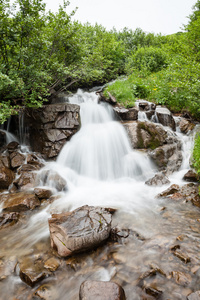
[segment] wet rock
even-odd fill
[[[1,154],[0,157],[0,168],[5,167],[10,168],[10,159],[8,155],[6,154]]]
[[[19,190],[24,191],[22,190],[27,190],[33,188],[36,184],[36,173],[30,172],[21,172],[20,176],[13,182],[17,188]]]
[[[159,106],[156,107],[156,112],[157,118],[159,122],[160,123],[164,126],[168,126],[173,130],[175,131],[176,129],[176,125],[173,117],[171,113],[167,108]]]
[[[3,147],[6,143],[6,133],[4,131],[0,130],[0,147]]]
[[[186,133],[185,134],[194,129],[195,126],[191,121],[184,118],[181,118],[179,125],[179,127],[182,133]]]
[[[109,92],[108,91],[109,98],[107,102],[108,102],[113,105],[116,105],[117,103],[117,101],[115,97]]]
[[[187,300],[200,300],[200,291],[195,291],[197,292],[191,293],[191,294],[187,296]]]
[[[157,174],[152,178],[146,181],[145,184],[149,185],[150,186],[161,186],[167,184],[171,183],[170,182],[166,175],[162,173],[159,173]]]
[[[39,199],[49,199],[52,195],[52,191],[48,189],[42,188],[36,188],[35,187],[34,192]]]
[[[128,134],[133,148],[140,149],[148,149],[146,148],[154,149],[166,143],[167,133],[159,124],[155,124],[150,122],[143,122],[137,121],[139,122],[131,122],[123,123],[124,126],[127,131]]]
[[[47,185],[53,188],[57,189],[57,191],[66,191],[67,189],[67,183],[65,179],[59,175],[56,171],[50,170],[45,170],[45,168],[39,176],[43,183],[43,185]]]
[[[14,171],[12,171],[6,167],[5,166],[0,168],[0,189],[7,189],[9,186],[13,181],[15,176],[13,172]]]
[[[16,168],[19,167],[25,163],[25,159],[26,159],[24,155],[15,151],[11,153],[10,156],[11,162],[11,166],[12,168]]]
[[[32,210],[39,206],[40,206],[40,202],[38,198],[37,198],[35,194],[33,194],[25,192],[17,192],[19,193],[5,194],[0,195],[0,200],[1,204],[3,201],[3,210],[6,211],[18,212],[19,211]]]
[[[160,299],[162,296],[163,292],[155,287],[147,286],[143,288],[147,294],[152,296],[152,297],[156,299]]]
[[[47,158],[56,158],[63,146],[71,137],[71,136],[77,132],[80,126],[80,119],[79,112],[80,108],[78,105],[67,103],[61,103],[57,104],[47,105],[41,108],[37,109],[29,109],[26,115],[25,122],[29,123],[30,129],[30,141],[32,150],[40,153]]]
[[[11,152],[17,150],[19,147],[19,143],[15,141],[11,142],[7,145],[7,147],[8,151]]]
[[[60,265],[60,261],[57,259],[53,257],[51,258],[46,261],[45,260],[44,267],[45,268],[52,272],[56,271]]]
[[[20,273],[19,273],[21,280],[25,282],[27,284],[32,287],[36,284],[42,280],[49,274],[47,270],[45,270],[43,263],[40,261],[35,261],[29,258],[24,258],[19,264]]]
[[[117,284],[113,282],[90,281],[89,281],[90,280],[83,282],[80,288],[79,295],[79,300],[91,300],[95,299],[98,300],[124,300],[126,299],[124,291],[122,287]]]
[[[199,185],[197,184],[192,183],[188,183],[181,187],[180,187],[177,185],[173,185],[171,186],[166,190],[158,195],[157,197],[167,197],[175,200],[179,200],[183,199],[187,202],[191,201],[195,206],[200,207],[200,206]]]
[[[11,226],[18,222],[19,218],[19,213],[13,212],[9,213],[0,213],[0,229],[5,228],[9,226]]]
[[[183,180],[190,182],[197,182],[198,180],[198,175],[192,170],[190,170],[184,175]]]
[[[185,263],[187,264],[188,263],[191,261],[190,257],[189,257],[185,254],[180,251],[176,250],[172,252],[174,253],[173,254]]]
[[[166,174],[171,174],[176,171],[179,170],[180,166],[181,166],[183,157],[182,158],[182,153],[179,148],[179,145],[175,143],[173,144],[169,144],[161,146],[150,152],[149,153],[150,156],[154,161],[159,168],[159,170],[165,171],[168,173]]]
[[[174,278],[177,284],[183,286],[187,287],[191,282],[192,280],[192,278],[190,274],[188,274],[181,272],[174,271],[172,272],[171,273],[172,278]]]
[[[53,288],[51,284],[45,284],[41,286],[35,291],[34,296],[41,298],[39,299],[48,300],[52,300],[59,299],[59,297],[58,293],[60,293],[54,288]]]
[[[128,109],[120,107],[114,107],[114,109],[113,109],[119,117],[121,120],[126,121],[133,121],[138,119],[138,108],[136,107],[130,108]]]
[[[158,197],[166,197],[173,194],[178,192],[180,189],[179,185],[174,184],[173,183],[170,187],[158,195]]]
[[[68,256],[74,253],[84,251],[88,249],[91,249],[97,246],[107,239],[109,236],[111,228],[111,223],[112,217],[110,213],[103,208],[97,207],[87,206],[87,205],[77,209],[72,212],[68,212],[64,214],[52,215],[52,217],[49,221],[49,225],[51,242],[51,246],[58,251],[58,254],[63,257]]]

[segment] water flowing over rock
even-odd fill
[[[46,158],[55,158],[59,153],[64,144],[70,139],[72,135],[76,133],[80,126],[79,106],[73,104],[67,103],[59,103],[61,104],[46,105],[41,108],[33,110],[28,110],[26,117],[27,118],[26,122],[29,123],[30,129],[30,143],[33,150],[34,151],[42,153]]]
[[[90,280],[83,282],[80,288],[79,296],[79,300],[92,300],[94,299],[99,300],[126,300],[125,294],[123,288],[116,283],[112,282],[88,281]]]
[[[97,246],[107,239],[109,236],[111,228],[111,222],[112,218],[110,213],[106,210],[102,208],[97,208],[88,206],[84,206],[79,208],[72,212],[58,215],[52,215],[52,219],[49,219],[49,225],[51,242],[51,246],[57,250],[60,256],[68,256],[78,252],[84,251],[88,249],[91,249]]]
[[[165,174],[161,173],[156,174],[153,178],[152,178],[145,182],[145,184],[152,186],[152,185],[154,186],[158,186],[156,185],[161,186],[167,184],[171,183],[170,182],[168,178],[167,178]]]
[[[18,222],[19,218],[19,213],[13,212],[9,213],[0,213],[0,229],[10,226],[11,226]]]

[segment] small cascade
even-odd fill
[[[138,114],[138,121],[143,121],[141,122],[148,121],[148,119],[145,111],[139,111]]]

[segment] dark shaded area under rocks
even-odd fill
[[[51,189],[38,187],[37,171],[41,169],[45,163],[39,153],[24,153],[18,143],[14,142],[1,150],[0,161],[1,172],[0,181],[1,194],[0,201],[2,211],[0,215],[0,239],[1,243],[0,264],[0,300],[10,299],[14,300],[34,299],[56,300],[65,299],[98,299],[129,300],[172,299],[196,300],[200,298],[199,286],[200,282],[199,235],[199,213],[200,201],[198,193],[198,184],[193,182],[199,179],[192,170],[183,177],[185,181],[193,181],[182,186],[174,185],[158,195],[157,212],[151,212],[147,207],[141,216],[125,213],[120,215],[116,209],[109,209],[87,206],[79,208],[71,212],[53,213],[49,220],[50,238],[35,241],[34,245],[29,245],[28,238],[25,250],[21,251],[15,239],[9,246],[5,241],[12,236],[11,229],[19,235],[19,239],[23,239],[23,231],[26,227],[28,220],[39,212],[42,206],[54,201],[54,194]],[[123,119],[133,147],[148,151],[158,168],[158,173],[145,184],[156,186],[169,184],[168,176],[179,168],[182,162],[181,143],[175,134],[169,132],[159,124],[155,123],[136,121],[140,110],[147,111],[152,118],[156,108],[142,101],[138,108],[125,110],[116,107],[115,111]],[[69,117],[74,120],[74,124],[70,130],[66,120],[71,112],[64,113],[59,107],[55,114],[49,107],[44,115],[41,111],[36,113],[36,120],[42,119],[42,126],[36,125],[35,130],[40,131],[40,143],[36,148],[49,158],[55,158],[66,140],[78,130],[79,124],[78,107],[75,106],[73,114]],[[40,179],[44,185],[50,180],[55,183],[54,188],[61,192],[67,190],[67,182],[57,173],[42,169]],[[190,121],[179,121],[182,132],[186,133],[193,128]],[[174,130],[174,123],[171,114],[167,112],[169,116],[167,125]],[[48,114],[53,118],[47,120]],[[17,247],[14,254],[12,248]],[[48,127],[49,135],[45,134]],[[133,228],[129,227],[133,222]]]

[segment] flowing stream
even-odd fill
[[[143,285],[150,286],[163,291],[164,299],[185,299],[188,294],[194,290],[199,281],[200,260],[199,256],[200,240],[198,228],[199,210],[190,203],[186,203],[163,199],[159,199],[155,196],[169,186],[155,187],[145,185],[145,181],[153,176],[157,171],[155,166],[145,152],[132,149],[125,129],[115,118],[112,108],[106,103],[98,103],[98,97],[95,92],[89,93],[79,90],[77,94],[69,98],[68,102],[80,105],[81,123],[81,128],[63,148],[56,162],[49,162],[38,174],[42,187],[44,183],[43,176],[46,170],[59,173],[67,182],[67,192],[57,192],[54,181],[45,182],[46,186],[51,187],[58,199],[49,204],[44,203],[39,210],[33,214],[28,213],[20,223],[15,226],[15,231],[8,229],[5,234],[0,232],[0,257],[9,257],[11,262],[26,256],[35,255],[42,257],[41,253],[46,253],[50,250],[48,219],[51,214],[71,210],[86,204],[97,206],[116,208],[117,212],[113,218],[113,225],[121,229],[129,229],[132,233],[129,238],[121,243],[109,243],[91,252],[79,255],[74,258],[61,260],[61,266],[53,277],[46,278],[44,282],[49,285],[52,297],[47,299],[72,300],[78,299],[78,293],[80,285],[85,279],[91,279],[116,282],[122,285],[129,300],[146,299],[154,299],[143,297],[144,289],[138,278],[153,266],[162,269],[165,275],[159,273],[144,280]],[[32,289],[21,282],[16,267],[16,273],[0,283],[1,299],[40,299],[33,296],[39,285]],[[173,174],[170,178],[171,183],[183,184],[182,177],[189,167],[189,160],[193,143],[193,134],[187,136],[177,132],[178,137],[183,141],[183,152],[184,160],[180,171]],[[170,252],[170,248],[178,243],[177,237],[184,236],[180,246],[191,258],[190,264],[185,264]],[[180,284],[173,280],[171,275],[173,271],[181,272],[191,277],[185,284]],[[146,120],[145,115],[141,114],[141,119]],[[192,270],[197,270],[195,274]]]

